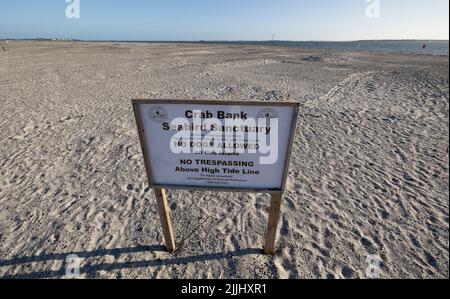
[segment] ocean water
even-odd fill
[[[442,55],[449,55],[449,41],[365,41],[343,42],[329,42],[323,41],[313,42],[275,41],[247,42],[243,42],[227,42],[225,43],[238,44],[250,44],[267,45],[313,49],[331,49],[338,50],[361,51],[394,53],[417,54]]]
[[[311,41],[307,42],[287,41],[210,41],[188,42],[192,43],[221,44],[254,45],[279,46],[312,49],[329,49],[336,50],[359,51],[379,52],[390,53],[420,54],[437,55],[449,56],[449,41],[431,41],[425,40],[383,41],[379,41],[361,41],[343,42]]]

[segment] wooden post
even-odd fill
[[[269,216],[268,224],[265,243],[264,250],[266,254],[275,255],[275,245],[277,230],[279,222],[281,208],[281,204],[282,198],[283,193],[275,193],[271,194],[271,202]]]
[[[163,231],[165,241],[168,252],[174,252],[176,248],[173,233],[172,227],[170,219],[170,214],[165,191],[164,189],[154,188],[155,195],[157,202],[160,219]]]

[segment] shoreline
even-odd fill
[[[426,44],[445,43],[449,44],[449,40],[382,40],[344,41],[303,41],[299,42],[293,41],[212,41],[124,41],[120,40],[116,41],[112,40],[69,40],[59,39],[55,40],[49,39],[4,39],[0,41],[27,42],[57,42],[80,43],[108,43],[131,44],[164,44],[168,45],[172,44],[187,45],[202,45],[225,46],[256,46],[278,48],[286,48],[304,50],[304,51],[311,50],[332,51],[345,53],[346,52],[373,54],[391,54],[414,55],[419,55],[443,57],[449,57],[449,51],[447,46],[447,53],[423,53],[420,51],[411,51],[371,49],[359,49],[317,46],[313,47],[298,46],[294,44],[342,44],[356,44],[360,43],[364,44],[371,43],[377,44],[387,42],[391,43],[416,42],[424,43]]]

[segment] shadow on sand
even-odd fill
[[[0,276],[0,279],[29,279],[52,278],[64,278],[66,266],[66,257],[70,255],[75,255],[81,258],[89,258],[110,255],[117,257],[123,254],[127,254],[149,252],[165,252],[165,246],[154,245],[152,246],[142,246],[130,248],[110,249],[101,249],[89,252],[75,252],[65,253],[45,254],[38,256],[19,257],[8,260],[0,260],[0,267],[5,267],[21,265],[30,263],[54,261],[60,260],[64,263],[59,270],[53,271],[46,271]],[[140,261],[134,261],[119,263],[97,264],[87,264],[81,266],[80,273],[87,273],[89,277],[95,277],[95,272],[100,271],[106,271],[126,269],[153,267],[172,265],[178,265],[215,260],[227,259],[234,257],[263,254],[262,249],[253,248],[221,253],[214,253],[195,256],[177,257],[166,259],[159,259]]]

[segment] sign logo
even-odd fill
[[[163,107],[159,106],[154,106],[148,109],[148,115],[152,120],[156,122],[161,123],[167,120],[168,118],[168,113]]]
[[[275,109],[270,108],[266,108],[258,112],[257,117],[259,119],[276,119],[278,118],[278,114]]]

